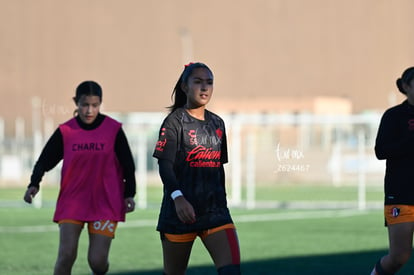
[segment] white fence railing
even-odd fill
[[[274,184],[290,182],[300,183],[317,182],[335,185],[352,184],[359,187],[359,208],[365,208],[364,190],[366,185],[375,181],[381,184],[385,164],[375,158],[373,149],[377,130],[381,114],[374,113],[343,116],[302,114],[272,114],[268,113],[252,114],[237,113],[221,115],[226,123],[228,137],[230,162],[226,167],[228,183],[231,187],[230,202],[237,205],[243,202],[253,208],[255,204],[255,186],[262,184]],[[138,188],[138,201],[141,208],[146,208],[147,185],[158,179],[156,163],[152,156],[160,125],[166,113],[133,113],[125,114],[111,113],[110,115],[121,121],[128,138],[136,160]],[[33,134],[25,137],[21,134],[22,130],[16,130],[16,136],[8,137],[4,136],[4,122],[0,118],[0,185],[11,184],[27,184],[34,162],[55,126],[50,120],[41,122],[45,124],[34,127]],[[47,177],[48,181],[59,183],[59,169],[54,169]],[[16,119],[16,129],[24,128],[22,119]],[[242,188],[246,188],[246,192],[242,192]]]

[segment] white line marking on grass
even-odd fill
[[[42,225],[38,225],[36,226],[0,226],[0,233],[40,233],[47,232],[58,231],[58,226],[56,225],[46,225],[48,226]]]
[[[310,211],[288,212],[279,213],[259,214],[239,215],[233,217],[236,223],[239,222],[255,222],[266,221],[289,220],[314,219],[323,218],[329,218],[348,217],[352,216],[363,215],[369,212],[364,211],[354,210],[324,210],[322,211]]]
[[[140,227],[154,227],[155,229],[157,222],[157,220],[133,220],[131,221],[126,221],[126,223],[119,223],[119,227],[125,228]]]
[[[367,214],[369,211],[351,210],[323,210],[321,211],[300,211],[276,213],[260,214],[233,215],[233,218],[236,223],[255,222],[275,221],[284,220],[318,219],[327,218],[334,218],[355,216]],[[58,225],[54,224],[53,225],[21,226],[0,226],[0,233],[41,233],[58,231]],[[119,227],[122,228],[155,227],[157,223],[157,220],[148,220],[136,220],[128,221],[125,223],[119,223]]]

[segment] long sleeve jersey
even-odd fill
[[[52,169],[63,159],[64,153],[63,137],[60,129],[58,128],[49,139],[42,151],[33,169],[29,186],[34,186],[38,188],[44,174]],[[124,181],[125,185],[124,197],[134,197],[136,192],[135,166],[131,151],[126,137],[124,132],[121,127],[117,134],[114,147],[116,155],[123,170]],[[86,124],[81,121],[79,117],[76,117],[76,121],[82,129],[89,130],[95,129],[101,125],[106,116],[102,114],[99,114],[95,121],[91,124]]]
[[[383,114],[376,139],[375,152],[378,159],[382,160],[386,159],[386,167],[384,183],[385,201],[385,205],[396,204],[403,204],[414,205],[414,174],[412,173],[414,165],[414,106],[409,104],[407,100],[402,103],[389,109]]]
[[[159,134],[159,138],[152,156],[159,160],[160,168],[160,175],[164,185],[164,194],[157,229],[162,232],[176,234],[200,231],[219,226],[232,222],[226,199],[225,176],[223,166],[228,160],[225,125],[222,119],[215,114],[206,110],[204,122],[189,115],[184,108],[180,108],[169,114],[162,124]],[[179,189],[194,208],[196,216],[196,222],[192,224],[185,224],[180,221],[176,213],[174,203],[170,196],[171,192]]]

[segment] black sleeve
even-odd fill
[[[62,135],[59,129],[57,129],[50,138],[43,149],[33,169],[30,182],[29,187],[33,186],[39,188],[39,185],[45,172],[49,171],[57,165],[63,157],[63,140]]]
[[[118,132],[115,143],[115,152],[120,163],[122,167],[123,171],[125,186],[124,198],[135,197],[136,191],[135,167],[135,166],[131,150],[129,145],[125,134],[122,128]]]
[[[159,173],[162,181],[165,187],[167,192],[165,195],[170,196],[172,192],[179,189],[179,185],[175,175],[173,162],[169,160],[165,159],[159,159],[158,161],[159,169]]]
[[[376,139],[375,148],[375,153],[378,159],[399,158],[409,155],[414,154],[414,135],[403,131],[402,130],[399,123],[402,118],[398,114],[394,113],[385,113],[381,120]]]
[[[180,123],[176,119],[170,115],[164,121],[159,131],[159,135],[158,140],[156,144],[153,156],[158,159],[166,159],[172,161],[170,162],[175,162],[176,157],[179,146],[181,142],[181,135],[182,127]]]
[[[222,164],[224,164],[228,163],[228,157],[227,140],[226,131],[224,125],[223,128],[224,130],[222,139],[221,154],[221,160]]]
[[[226,183],[225,170],[223,165],[221,165],[220,168],[220,172],[222,176],[221,179],[221,183],[225,191],[226,189]]]

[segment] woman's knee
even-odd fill
[[[393,264],[393,265],[398,266],[402,266],[409,261],[409,260],[411,256],[411,251],[400,251],[402,252],[394,253],[393,253],[389,255],[390,259]]]
[[[88,262],[92,270],[96,273],[103,273],[103,274],[107,271],[109,266],[108,259],[105,255],[90,254],[89,256],[88,254]]]
[[[62,249],[61,248],[58,254],[57,264],[58,266],[67,267],[71,267],[74,263],[77,257],[77,253],[76,249],[68,249],[66,250]]]

